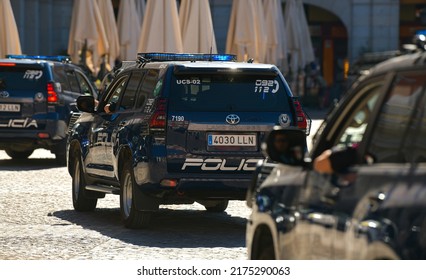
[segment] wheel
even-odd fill
[[[18,160],[27,159],[33,152],[33,150],[19,151],[17,151],[8,149],[4,152],[13,159]]]
[[[229,201],[227,200],[220,200],[218,201],[208,201],[208,203],[202,203],[208,212],[217,212],[215,213],[223,212],[227,209]]]
[[[136,186],[133,171],[129,162],[125,162],[123,166],[120,178],[120,209],[123,221],[126,227],[136,229],[141,228],[145,228],[149,225],[152,213],[147,211],[139,211],[136,209],[133,197],[134,197],[134,190]]]
[[[97,202],[97,198],[85,198],[85,184],[83,172],[80,158],[77,156],[74,161],[74,166],[72,180],[72,196],[74,209],[77,211],[84,212],[92,211],[96,208]]]
[[[275,254],[273,245],[272,244],[266,247],[261,249],[258,260],[275,260]]]

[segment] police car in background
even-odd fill
[[[95,209],[98,198],[104,197],[106,193],[119,194],[121,211],[125,226],[132,228],[142,228],[148,226],[152,212],[158,209],[160,204],[182,204],[200,202],[208,211],[221,212],[227,208],[228,200],[243,200],[257,163],[262,157],[260,145],[265,135],[274,126],[307,128],[309,122],[279,70],[273,65],[234,62],[235,56],[230,55],[178,54],[148,53],[140,54],[137,61],[124,63],[97,103],[93,97],[83,96],[77,99],[78,108],[84,112],[76,122],[70,132],[68,150],[68,165],[72,180],[72,193],[74,209],[78,211],[90,211]],[[109,113],[104,110],[106,105],[114,111]]]
[[[66,165],[66,142],[68,125],[70,117],[70,112],[76,110],[75,103],[78,96],[83,95],[96,96],[96,91],[88,78],[78,66],[71,64],[67,56],[42,56],[8,55],[6,59],[0,59],[0,149],[5,150],[8,155],[14,159],[25,159],[30,156],[35,149],[44,148],[55,154],[57,162],[62,165]]]

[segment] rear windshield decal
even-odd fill
[[[189,84],[195,85],[199,85],[201,84],[201,80],[199,79],[177,79],[176,82],[178,84],[186,84],[191,85]]]
[[[255,88],[254,92],[257,93],[277,93],[279,89],[279,85],[278,81],[274,80],[256,80],[255,83]]]
[[[41,70],[26,70],[26,72],[24,74],[23,79],[33,80],[37,80],[41,78],[43,74],[43,71]]]

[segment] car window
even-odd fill
[[[254,112],[280,112],[290,110],[286,89],[282,81],[279,76],[262,76],[250,74],[225,74],[220,73],[216,74],[176,75],[172,78],[171,99],[170,103],[172,110],[199,111],[228,111],[232,110]]]
[[[378,99],[380,91],[382,88],[382,83],[378,83],[370,84],[361,90],[357,95],[363,95],[357,103],[352,105],[354,106],[352,111],[348,112],[348,116],[343,119],[345,119],[344,124],[340,126],[334,146],[355,146],[359,144],[362,140],[367,127],[374,108]]]
[[[6,66],[0,66],[0,91],[7,90],[24,90],[30,93],[35,89],[41,91],[45,90],[46,86],[47,78],[45,73],[42,68],[36,66],[28,65],[17,65],[16,67]]]
[[[105,97],[104,102],[104,104],[112,104],[116,105],[119,101],[120,98],[124,91],[126,84],[128,80],[128,75],[124,75],[126,76],[118,77],[117,81],[112,84],[111,85],[111,89]]]
[[[148,69],[145,75],[138,94],[138,98],[136,107],[141,108],[145,103],[148,97],[156,97],[160,94],[162,86],[162,79],[159,79],[159,72],[160,71],[152,69]]]
[[[53,67],[53,73],[55,81],[60,83],[63,91],[69,91],[71,90],[67,77],[65,70],[63,66],[55,65]]]
[[[409,128],[409,131],[402,151],[402,155],[407,161],[412,162],[426,162],[426,141],[423,140],[426,139],[426,84],[423,84],[423,86],[419,87],[420,95],[423,96],[423,100],[418,104],[418,109]],[[423,78],[426,82],[426,72],[423,72]]]
[[[409,134],[410,122],[416,111],[417,104],[419,104],[424,89],[425,77],[425,73],[415,72],[407,73],[400,73],[396,75],[386,99],[381,109],[377,119],[376,125],[373,132],[371,143],[368,145],[370,154],[372,154],[377,162],[407,162],[407,157],[402,150],[405,141],[411,142],[410,138],[419,133],[411,130],[411,137]]]
[[[133,72],[125,91],[122,98],[119,109],[122,110],[130,109],[134,107],[136,97],[136,93],[140,83],[143,76],[143,75],[140,71],[137,71]]]
[[[76,92],[79,93],[80,91],[79,83],[76,76],[74,71],[66,71],[67,78],[69,82],[70,88],[72,92]]]
[[[75,72],[81,91],[81,93],[85,95],[89,95],[93,96],[93,93],[88,81],[83,77],[83,75],[77,72]]]

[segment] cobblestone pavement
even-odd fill
[[[245,238],[245,223],[250,211],[243,201],[231,201],[226,213],[221,214],[207,213],[200,204],[163,206],[153,219],[152,226],[146,230],[132,230],[124,228],[120,220],[119,203],[118,196],[107,195],[105,199],[100,199],[96,211],[92,213],[78,213],[73,210],[71,198],[71,179],[65,167],[55,167],[54,156],[45,150],[38,150],[26,161],[12,161],[4,152],[0,150],[0,260],[15,259],[41,259],[45,260],[58,259],[88,259],[97,260],[116,259],[123,260],[132,259],[136,260],[151,259],[246,259]]]
[[[124,227],[120,220],[119,203],[118,196],[109,195],[99,200],[97,210],[91,213],[78,213],[73,210],[71,198],[71,178],[65,167],[57,167],[53,156],[49,151],[40,149],[35,151],[29,159],[24,161],[13,161],[4,152],[0,150],[0,260],[28,260],[35,259],[50,260],[55,259],[130,260],[174,259],[183,260],[196,259],[203,260],[218,259],[246,260],[245,237],[246,220],[250,212],[244,201],[231,201],[226,213],[207,213],[200,204],[163,206],[153,219],[152,226],[145,230],[131,230]],[[314,123],[314,132],[319,123]]]

